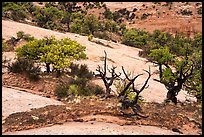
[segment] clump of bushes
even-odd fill
[[[12,20],[17,21],[26,20],[24,19],[28,18],[28,13],[25,7],[24,7],[20,5],[15,2],[3,2],[2,5],[2,16],[6,18],[12,19]]]
[[[70,96],[85,96],[98,95],[103,93],[104,92],[102,87],[101,87],[90,82],[89,80],[82,78],[74,77],[76,78],[72,78],[72,82],[69,84],[62,83],[58,84],[54,92],[55,92],[55,94],[58,98],[62,98]]]
[[[67,84],[61,83],[57,85],[55,89],[54,93],[58,98],[62,98],[67,96],[68,94],[68,88],[69,88]]]
[[[117,90],[117,94],[119,94],[123,91],[126,86],[128,82],[128,80],[126,79],[124,80],[118,80],[113,83],[113,84],[116,88]],[[129,101],[133,101],[136,95],[136,93],[135,92],[131,92],[131,91],[132,90],[130,86],[126,91],[125,95]],[[138,104],[142,103],[144,100],[144,98],[140,95],[139,94]],[[127,75],[130,76],[130,74]]]
[[[149,35],[148,32],[143,31],[136,29],[131,29],[127,31],[126,31],[123,36],[122,39],[122,43],[127,45],[129,46],[138,47],[136,48],[141,48],[147,44],[148,39]]]
[[[24,74],[30,79],[28,80],[35,81],[36,81],[40,79],[39,74],[40,76],[40,67],[36,66],[38,67],[34,66],[34,62],[31,60],[30,60],[23,58],[17,58],[17,61],[16,61],[10,65],[9,63],[8,66],[8,71],[10,72]]]
[[[186,16],[192,15],[192,11],[188,9],[181,9],[180,13],[183,15],[188,15]]]
[[[202,15],[202,7],[201,7],[197,9],[197,13],[200,15]]]
[[[4,42],[4,46],[6,43],[7,47],[4,51],[13,51],[14,49],[14,48],[18,42],[22,39],[28,42],[31,41],[33,41],[35,38],[29,34],[25,34],[23,31],[19,31],[16,33],[17,37],[17,38],[12,36],[12,38],[11,36],[9,40],[8,38],[8,40]]]
[[[70,71],[69,75],[72,76],[76,76],[80,78],[85,78],[91,80],[93,77],[93,72],[92,72],[89,70],[88,69],[87,65],[83,64],[82,65],[71,63],[70,66],[71,71]]]
[[[17,40],[21,40],[22,39],[27,41],[31,41],[34,40],[34,37],[29,34],[25,34],[23,31],[19,31],[15,34],[17,34]]]
[[[83,78],[75,77],[71,84],[69,86],[69,94],[79,95],[86,96],[96,95],[101,94],[103,93],[103,89],[97,85],[95,85],[88,80],[89,79]]]
[[[69,73],[68,74],[72,77],[70,81],[66,83],[63,83],[65,82],[58,84],[58,85],[55,90],[55,95],[59,98],[61,98],[73,95],[76,96],[86,96],[102,94],[103,93],[103,89],[99,86],[94,84],[91,82],[89,81],[93,78],[93,74],[90,70],[89,72],[87,65],[82,65],[71,63],[70,68],[71,69]]]
[[[107,40],[111,40],[110,36],[109,35],[108,31],[98,31],[94,33],[94,37]]]
[[[152,14],[146,13],[145,13],[141,16],[141,20],[146,19],[148,19],[146,18]]]

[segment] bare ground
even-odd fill
[[[112,11],[118,10],[121,9],[121,5],[123,5],[122,8],[127,8],[127,10],[132,11],[136,7],[137,11],[132,13],[136,13],[134,14],[139,17],[139,19],[133,19],[132,21],[125,21],[126,25],[130,28],[133,28],[144,29],[147,31],[152,32],[156,29],[174,34],[178,32],[186,33],[187,35],[192,36],[197,32],[202,32],[202,15],[198,15],[197,13],[197,9],[198,7],[202,7],[202,3],[200,6],[196,6],[196,2],[188,2],[188,5],[184,2],[174,2],[170,10],[168,6],[161,6],[167,3],[165,2],[159,2],[162,4],[155,4],[152,2],[106,2],[107,7]],[[179,13],[181,9],[189,9],[192,11],[193,15],[189,16],[178,14]],[[145,20],[141,20],[140,18],[144,13],[146,14],[148,13],[153,15],[150,16]],[[155,8],[152,7],[155,6]]]

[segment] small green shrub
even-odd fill
[[[197,9],[197,13],[200,15],[202,15],[202,7],[201,7]]]
[[[186,16],[192,15],[192,11],[191,11],[188,9],[183,9],[185,10],[181,9],[180,12],[182,15],[188,15]]]
[[[109,8],[105,10],[103,14],[105,18],[109,19],[113,19],[113,14],[110,10]]]
[[[19,39],[19,40],[23,38],[25,34],[24,33],[23,31],[19,31],[15,34],[17,34],[17,39]]]
[[[80,94],[79,91],[81,90],[79,86],[76,84],[71,84],[70,86],[69,84],[68,92],[69,96],[70,94],[75,95],[79,95]]]
[[[57,85],[54,91],[54,96],[55,94],[58,98],[62,98],[67,96],[68,94],[68,89],[69,89],[68,85],[61,83]]]
[[[10,72],[24,74],[30,79],[28,80],[35,81],[39,80],[40,70],[41,69],[37,66],[38,67],[34,66],[34,62],[30,60],[23,58],[18,58],[16,62],[15,62],[10,65],[9,63],[8,67],[8,71]]]
[[[25,34],[23,38],[24,40],[29,41],[33,41],[35,38],[29,34]]]
[[[17,39],[18,41],[22,39],[27,40],[25,41],[30,41],[34,40],[34,37],[29,34],[25,34],[23,31],[19,31],[15,34],[17,34]]]
[[[92,41],[93,37],[93,35],[91,33],[88,37],[88,40],[91,41]]]
[[[88,83],[86,87],[81,91],[83,92],[79,92],[83,95],[90,96],[92,95],[96,95],[104,93],[103,88],[99,86],[92,83]]]
[[[95,32],[94,33],[94,37],[107,40],[110,40],[109,36],[107,31],[97,31]]]
[[[152,14],[146,13],[148,14],[144,13],[141,17],[141,20],[146,19],[148,19],[146,18]]]
[[[128,82],[128,80],[123,81],[119,80],[121,81],[115,81],[114,83],[114,87],[115,85],[118,94],[122,92]],[[125,95],[126,96],[128,97],[126,97],[129,101],[133,101],[136,95],[136,93],[135,92],[131,92],[131,87],[129,87],[126,92]],[[144,101],[144,98],[140,95],[139,94],[138,104],[139,104]],[[129,73],[128,75],[130,75]]]
[[[74,79],[69,86],[69,90],[68,94],[71,95],[87,96],[96,95],[103,93],[103,88],[101,88],[101,87],[90,82],[88,79],[84,78],[80,78],[76,76],[75,77]]]
[[[78,64],[71,63],[70,66],[71,71],[70,74],[72,76],[76,76],[80,78],[84,78],[91,79],[93,78],[93,72],[89,71],[87,65],[85,64],[80,65]]]
[[[126,81],[128,80],[124,81],[118,80],[120,81],[115,81],[113,84],[116,88],[117,93],[120,94],[125,87],[125,86],[128,81]],[[130,88],[129,89],[128,87],[127,92],[130,92]],[[130,75],[129,73],[128,75]]]
[[[5,42],[3,38],[2,39],[2,52],[6,51],[8,47],[8,44]]]
[[[71,75],[72,77],[67,83],[63,82],[56,87],[55,91],[55,95],[56,95],[60,98],[73,95],[76,96],[86,96],[97,95],[103,93],[103,88],[90,82],[90,81],[93,77],[93,73],[90,71],[88,69],[87,65],[82,65],[71,63],[70,66],[71,71],[68,73],[70,77]]]
[[[56,95],[61,98],[64,97],[72,95],[77,96],[89,96],[101,94],[104,92],[102,87],[99,86],[92,83],[87,82],[89,81],[84,81],[81,79],[79,80],[74,80],[73,83],[67,86],[63,85],[58,86],[56,90],[55,91]]]

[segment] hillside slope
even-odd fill
[[[152,32],[156,29],[174,34],[177,32],[181,32],[185,33],[190,36],[192,36],[197,32],[202,32],[202,13],[201,15],[197,13],[198,7],[202,7],[202,3],[196,2],[172,2],[172,6],[165,6],[166,2],[105,2],[108,8],[112,11],[118,10],[123,8],[127,8],[127,10],[132,11],[137,8],[137,12],[132,12],[139,18],[137,19],[135,18],[131,21],[125,21],[125,24],[130,28],[134,28],[143,29],[147,31]],[[184,9],[188,9],[192,11],[192,15],[188,16],[189,15],[183,15],[179,12]],[[139,19],[142,15],[143,14],[152,14],[147,19],[143,20]]]
[[[122,72],[121,66],[124,66],[125,70],[131,72],[133,72],[135,76],[136,75],[140,73],[144,73],[144,76],[139,77],[136,81],[138,85],[138,87],[142,86],[143,83],[147,76],[142,69],[144,69],[148,70],[149,66],[151,67],[151,71],[152,73],[156,71],[158,69],[151,63],[147,63],[145,58],[142,58],[138,56],[140,49],[126,46],[125,45],[107,41],[105,40],[99,40],[110,45],[111,47],[107,47],[88,41],[88,38],[85,36],[81,36],[77,34],[69,33],[62,33],[42,28],[12,21],[4,20],[2,20],[2,37],[6,39],[8,39],[12,36],[16,36],[16,32],[21,31],[25,32],[26,34],[30,34],[37,38],[42,38],[46,36],[49,36],[54,35],[57,39],[61,39],[67,37],[68,37],[73,40],[75,40],[86,47],[86,53],[88,57],[88,60],[80,61],[78,61],[78,63],[87,64],[90,70],[95,71],[98,65],[103,65],[103,60],[101,60],[104,55],[104,50],[106,51],[108,56],[108,60],[107,62],[109,67],[112,65],[117,66],[117,71]],[[153,81],[153,78],[158,78],[158,74],[153,74],[149,82],[149,88],[145,90],[140,94],[143,96],[146,101],[151,102],[151,101],[156,102],[163,102],[166,96],[167,91],[165,87],[161,84],[157,82]],[[185,91],[181,91],[178,96],[179,101],[184,101],[186,98],[186,93]],[[95,81],[98,83],[102,85],[103,85],[102,81],[100,79],[99,81]],[[7,56],[7,52],[3,55]]]

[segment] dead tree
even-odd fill
[[[95,70],[99,72],[100,73],[95,75],[96,77],[100,77],[103,81],[106,88],[105,96],[108,97],[110,96],[111,88],[109,87],[113,84],[114,80],[115,80],[120,77],[121,73],[117,74],[115,71],[116,67],[117,68],[116,66],[112,66],[112,68],[110,69],[108,69],[106,59],[107,61],[107,54],[104,50],[105,56],[104,61],[104,65],[102,69],[102,67],[98,65],[98,68]],[[107,69],[111,75],[109,78],[107,75]]]
[[[135,84],[134,81],[140,76],[144,74],[139,74],[133,78],[131,80],[128,76],[123,67],[122,66],[123,73],[124,73],[126,78],[129,82],[128,83],[123,90],[119,95],[118,97],[122,97],[120,101],[122,104],[123,108],[128,109],[130,107],[133,111],[135,114],[136,115],[137,115],[144,118],[149,117],[147,116],[143,116],[137,112],[140,112],[142,110],[140,106],[138,105],[139,95],[144,89],[148,87],[147,84],[151,76],[150,68],[149,66],[149,71],[145,70],[144,71],[148,73],[148,76],[144,84],[139,90],[135,88]],[[133,92],[137,94],[136,95],[132,101],[131,102],[128,98],[127,100],[127,95],[126,93],[129,88],[132,84],[132,90],[129,92]]]

